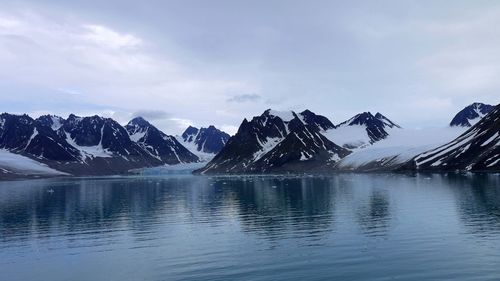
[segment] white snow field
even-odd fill
[[[349,170],[354,170],[370,163],[375,163],[393,165],[401,164],[411,159],[419,154],[444,144],[454,139],[464,132],[469,128],[455,127],[446,127],[442,128],[412,129],[403,129],[391,130],[389,135],[386,139],[379,141],[372,145],[362,149],[357,150],[343,159],[338,163],[338,167]]]
[[[353,125],[349,126],[340,126],[323,132],[321,133],[331,141],[336,144],[343,147],[355,148],[362,147],[370,143],[370,138],[367,133],[365,125]],[[389,134],[391,134],[393,130],[388,129]]]
[[[61,172],[51,168],[42,163],[36,161],[27,157],[10,152],[4,149],[0,149],[0,170],[5,173],[23,174],[38,175],[68,175],[67,173]]]

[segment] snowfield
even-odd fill
[[[353,170],[364,166],[368,164],[376,163],[380,165],[390,166],[404,163],[419,154],[447,143],[451,141],[468,129],[461,127],[447,127],[443,128],[413,129],[405,129],[391,130],[390,134],[387,138],[376,143],[366,148],[357,150],[340,161],[337,167],[349,170]]]
[[[8,173],[30,175],[68,175],[67,173],[61,172],[54,169],[50,168],[44,164],[36,161],[27,157],[13,153],[3,149],[0,149],[0,168],[1,172]]]
[[[342,126],[322,132],[322,134],[334,143],[340,146],[350,148],[356,148],[361,147],[370,143],[370,139],[367,133],[365,125],[352,125],[350,126]]]

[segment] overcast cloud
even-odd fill
[[[331,118],[336,124],[361,111],[378,111],[406,127],[441,126],[446,124],[459,109],[475,101],[496,104],[500,102],[500,1],[207,1],[156,1],[38,0],[34,1],[1,1],[0,20],[0,111],[37,115],[51,113],[66,116],[71,112],[81,115],[98,114],[114,118],[123,124],[139,113],[169,134],[179,134],[187,125],[204,126],[213,124],[233,133],[243,118],[260,114],[267,108],[301,110],[307,108]]]

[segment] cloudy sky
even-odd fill
[[[0,111],[38,115],[49,113],[67,116],[70,112],[82,115],[97,114],[114,118],[123,124],[133,116],[141,115],[171,135],[179,133],[188,125],[205,126],[213,124],[233,133],[243,118],[261,114],[266,108],[301,110],[306,108],[329,117],[335,124],[363,111],[381,112],[406,127],[444,126],[458,110],[475,101],[497,104],[500,100],[500,1],[272,1],[213,0],[147,1],[54,0],[12,1],[0,0]]]

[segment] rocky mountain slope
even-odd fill
[[[457,113],[450,123],[450,126],[470,127],[478,122],[478,121],[492,110],[493,110],[494,106],[488,104],[480,103],[476,102],[466,107]]]
[[[181,144],[177,140],[174,136],[167,135],[159,130],[141,117],[136,117],[128,123],[125,127],[128,132],[130,139],[140,145],[142,149],[165,164],[173,165],[183,163],[189,163],[196,162],[199,160],[197,156],[192,153]]]
[[[298,114],[292,111],[284,112],[273,111],[269,109],[259,116],[253,117],[251,121],[244,119],[235,136],[231,137],[226,145],[219,154],[202,169],[196,171],[202,173],[251,173],[274,172],[296,172],[326,169],[348,154],[349,151],[335,144],[320,133],[335,126],[327,118],[315,114],[307,110]]]
[[[208,128],[197,128],[189,126],[184,132],[181,136],[177,137],[180,142],[193,153],[199,157],[205,159],[211,159],[218,153],[219,153],[226,144],[230,137],[230,135],[220,130],[213,126],[209,126]]]

